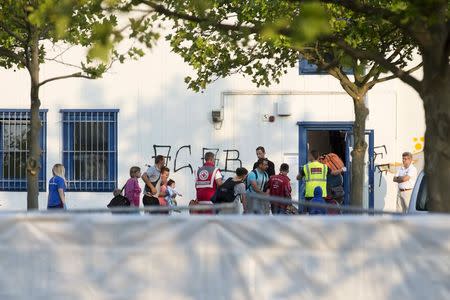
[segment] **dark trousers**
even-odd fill
[[[309,213],[309,212],[311,208],[310,206],[305,206],[299,205],[299,212],[300,214],[304,214]],[[313,198],[314,197],[305,197],[305,201],[309,203]],[[300,209],[301,206],[301,211]]]
[[[281,206],[278,204],[273,204],[272,202],[271,206],[271,210],[273,215],[282,214],[286,214],[286,206]]]
[[[142,200],[143,204],[145,207],[150,206],[160,206],[158,198],[146,195],[144,195]],[[150,212],[146,212],[152,214],[157,214],[161,212],[156,211],[152,211]]]
[[[48,206],[47,209],[63,209],[64,207],[63,203],[61,201],[60,204],[56,206]]]

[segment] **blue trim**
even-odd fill
[[[73,112],[90,112],[99,113],[106,112],[117,113],[121,110],[119,109],[60,109],[60,113]]]
[[[300,126],[308,127],[308,129],[313,130],[331,130],[340,129],[340,130],[344,129],[348,129],[352,130],[354,122],[346,122],[342,121],[334,122],[316,122],[309,121],[305,122],[297,122],[297,125]]]

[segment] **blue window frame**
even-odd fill
[[[29,153],[28,133],[30,128],[30,110],[26,109],[0,109],[0,191],[27,191],[27,185],[26,163],[28,159]],[[42,124],[40,132],[40,137],[39,142],[42,153],[40,159],[41,168],[38,177],[38,181],[39,191],[46,191],[46,158],[47,146],[46,142],[47,128],[47,110],[39,110],[39,116]]]
[[[299,61],[299,74],[302,75],[324,75],[328,74],[327,71],[318,69],[317,65],[310,63],[306,60],[306,59],[302,58]],[[354,71],[350,68],[343,68],[345,74],[352,75]]]
[[[111,192],[117,185],[117,147],[117,119],[119,110],[61,110],[63,127],[63,161],[66,171],[66,175],[68,182],[68,191],[78,191]]]

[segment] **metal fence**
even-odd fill
[[[85,213],[137,213],[142,212],[146,213],[165,214],[173,211],[178,212],[188,211],[192,214],[202,213],[215,214],[220,214],[226,210],[227,214],[238,214],[240,204],[236,202],[231,203],[209,204],[203,204],[183,206],[175,206],[171,207],[167,206],[124,207],[104,208],[96,208],[57,210],[37,210],[32,212],[49,213]],[[285,198],[255,194],[247,198],[247,201],[256,201],[267,204],[272,203],[276,203],[286,205],[291,207],[288,213],[280,215],[307,215],[309,214],[305,208],[319,208],[323,210],[323,215],[342,215],[346,214],[359,215],[402,215],[401,213],[372,209],[365,209],[360,207],[345,205],[341,205],[314,203],[302,200],[291,200]],[[251,211],[242,215],[244,216],[256,214],[261,215],[269,215],[263,212]],[[1,211],[1,213],[15,213],[20,211]]]

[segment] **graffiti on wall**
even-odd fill
[[[424,145],[424,137],[415,137],[412,139],[413,143],[413,150],[411,151],[413,158],[413,162],[419,173],[423,169],[424,165],[424,151],[423,153]],[[379,174],[379,182],[378,186],[381,186],[382,176],[389,174],[387,173],[396,174],[398,170],[402,165],[402,162],[394,161],[396,162],[392,162],[376,164],[375,167]],[[374,147],[374,161],[376,162],[378,158],[384,159],[384,155],[387,155],[387,149],[386,145],[382,145]]]
[[[181,170],[185,169],[189,169],[192,175],[194,171],[191,162],[190,164],[190,159],[192,155],[192,150],[191,145],[185,145],[178,147],[173,158],[171,154],[174,148],[170,145],[162,145],[154,144],[153,149],[154,155],[152,156],[153,160],[157,155],[161,155],[165,158],[165,163],[168,167],[173,161],[173,172],[175,173]],[[240,159],[240,154],[239,150],[235,149],[225,149],[221,152],[224,153],[225,159],[223,164],[224,168],[220,168],[222,172],[230,172],[234,173],[236,169],[232,169],[232,167],[239,163],[239,167],[242,167],[242,162]],[[220,160],[220,149],[216,148],[202,147],[202,156],[200,159],[202,165],[205,161],[205,155],[208,151],[214,153],[215,157],[215,163],[219,168]]]

